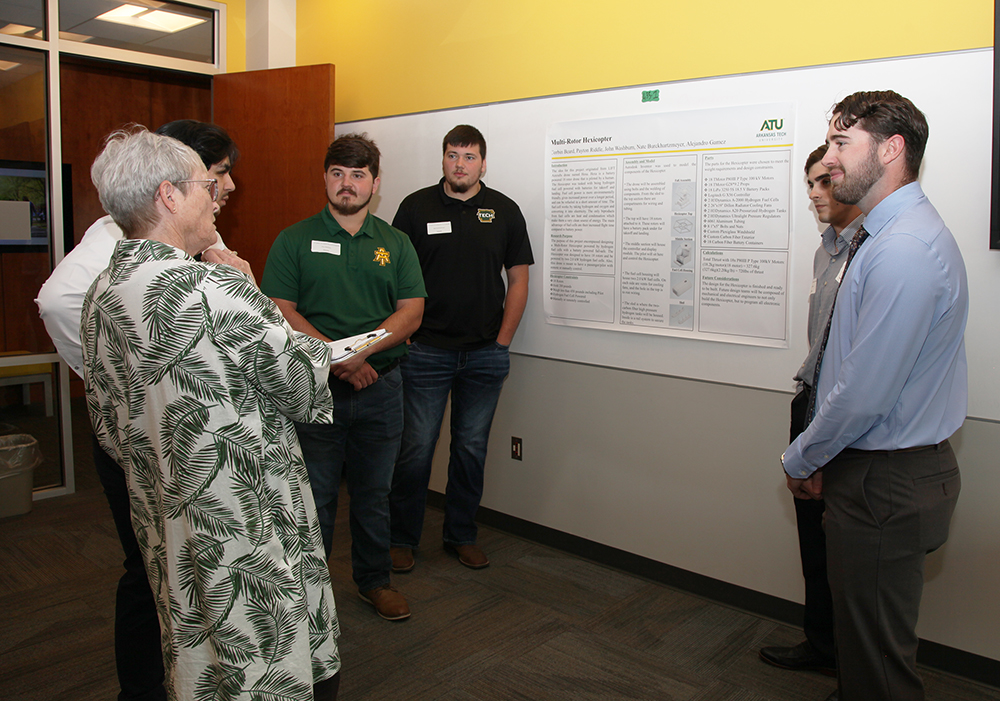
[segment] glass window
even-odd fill
[[[35,354],[52,352],[54,348],[41,323],[33,299],[51,271],[50,247],[54,236],[64,236],[64,231],[54,231],[52,226],[51,187],[48,170],[47,61],[44,53],[0,44],[0,163],[0,362],[0,434],[25,434],[35,438],[41,448],[42,461],[32,474],[35,488],[58,486],[63,483],[56,363],[39,362]]]
[[[88,171],[98,146],[66,148],[66,134],[97,138],[127,121],[140,120],[152,126],[168,119],[173,105],[181,117],[211,118],[210,86],[197,87],[199,95],[193,103],[177,96],[176,74],[165,83],[167,90],[139,90],[129,74],[121,77],[112,93],[100,90],[85,64],[92,59],[103,67],[110,61],[123,61],[117,68],[135,71],[134,64],[206,76],[216,72],[219,20],[226,6],[209,0],[162,1],[153,0],[0,0],[0,439],[11,433],[34,436],[42,450],[42,462],[32,470],[36,497],[57,495],[74,489],[73,456],[89,454],[89,423],[84,404],[82,383],[56,356],[33,301],[50,272],[54,249],[72,250],[76,219],[83,229],[103,213],[90,189]],[[71,88],[91,95],[100,105],[88,113],[93,124],[81,129],[79,110],[85,101],[64,88],[61,74],[75,69],[78,80]],[[62,144],[50,144],[52,119],[61,120]],[[58,15],[58,33],[53,37],[48,31],[50,8]],[[62,71],[50,75],[51,59],[60,52]],[[53,114],[53,95],[59,95],[64,114]],[[79,181],[85,195],[74,201],[72,183]],[[71,396],[73,422],[61,420],[70,414]]]
[[[44,38],[46,0],[4,0],[0,5],[0,34],[15,36],[24,36],[39,39]]]
[[[0,45],[0,104],[4,105],[0,112],[0,328],[0,352],[50,352],[54,349],[40,321],[33,300],[35,294],[51,270],[50,251],[53,236],[63,234],[52,230],[49,175],[47,169],[48,138],[46,56],[44,52]]]
[[[130,0],[123,2],[108,0],[64,0],[60,3],[59,22],[61,39],[81,42],[213,64],[214,56],[215,12],[208,9],[177,3],[154,0]]]

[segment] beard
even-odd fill
[[[472,188],[479,182],[480,178],[469,178],[463,181],[455,180],[446,175],[445,179],[453,193],[461,194],[466,192]]]
[[[336,200],[328,196],[328,200],[332,208],[338,213],[345,216],[349,216],[359,212],[368,206],[372,198],[373,193],[363,202],[351,204],[346,200]]]
[[[842,204],[857,205],[868,193],[874,184],[878,182],[884,174],[885,168],[879,161],[877,155],[877,145],[873,142],[866,159],[858,165],[856,172],[849,174],[845,170],[841,181],[832,183],[832,192],[835,199]]]

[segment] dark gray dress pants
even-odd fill
[[[823,469],[829,579],[833,597],[839,679],[840,701],[924,701],[923,685],[916,670],[917,635],[915,631],[923,583],[924,556],[944,544],[961,485],[957,460],[947,440],[936,446],[891,452],[845,449]]]

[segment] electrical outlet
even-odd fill
[[[511,437],[511,458],[518,461],[522,460],[522,439],[518,437]]]

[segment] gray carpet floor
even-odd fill
[[[822,701],[836,687],[833,679],[816,674],[781,671],[759,662],[756,651],[763,645],[793,645],[801,639],[800,630],[617,571],[484,527],[479,541],[491,558],[492,566],[475,572],[464,567],[440,545],[441,511],[428,509],[423,548],[418,554],[416,570],[392,580],[410,601],[413,618],[395,623],[379,619],[370,605],[360,600],[351,578],[347,495],[343,495],[330,565],[342,630],[340,643],[343,662],[341,701],[379,700],[418,701],[616,700],[633,699],[700,701]],[[78,494],[36,502],[30,514],[0,519],[0,699],[7,701],[110,701],[118,695],[112,648],[114,588],[120,573],[120,546],[84,445],[78,449]],[[1000,700],[1000,690],[931,670],[923,670],[929,699],[943,701]]]

